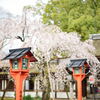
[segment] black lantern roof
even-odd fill
[[[83,67],[86,62],[87,64],[86,60],[87,62],[87,59],[74,59],[69,61],[71,61],[71,62],[69,66],[67,67]]]
[[[27,52],[29,56],[32,57],[33,57],[33,55],[30,50],[31,50],[31,47],[27,47],[29,48],[25,48],[13,49],[9,50],[9,54],[1,60],[12,59],[17,59],[23,56],[24,56]]]

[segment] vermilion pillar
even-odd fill
[[[22,96],[23,92],[22,93],[23,89],[23,81],[27,78],[28,74],[28,73],[19,72],[17,73],[12,73],[11,75],[15,81],[16,93],[16,100],[23,100]]]
[[[77,96],[78,100],[82,100],[82,81],[85,77],[85,74],[76,74],[78,75],[73,74],[74,79],[77,81]]]

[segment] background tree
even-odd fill
[[[46,24],[54,24],[58,26],[63,30],[61,31],[68,32],[78,32],[81,36],[83,40],[88,39],[90,33],[91,34],[100,33],[100,4],[99,0],[50,0],[46,6],[44,11],[43,18],[43,22]]]
[[[33,28],[32,29],[33,25],[32,27],[33,24],[29,21],[31,20],[27,20],[27,14],[26,9],[24,9],[22,18],[20,17],[12,18],[14,17],[10,18],[4,18],[0,19],[0,37],[1,35],[0,40],[0,59],[1,59],[5,56],[9,49],[13,48],[20,47],[22,46],[23,48],[23,41],[24,43],[25,44],[27,40],[28,43],[27,38],[29,39],[30,37],[30,35],[29,35],[31,32]],[[8,81],[7,87],[6,87],[3,92],[2,99],[3,100],[5,96],[5,94],[10,84],[11,80],[10,78]],[[3,61],[0,66],[1,68],[5,67],[9,67],[9,63],[7,61]],[[9,70],[6,70],[6,73],[9,74]],[[5,74],[4,72],[3,74]]]
[[[68,83],[69,80],[66,79],[66,74],[67,74],[66,70],[66,66],[68,63],[68,61],[66,61],[70,59],[83,58],[87,58],[89,62],[90,61],[95,63],[99,63],[94,54],[95,49],[94,48],[92,45],[92,41],[91,40],[87,41],[84,42],[80,41],[80,37],[75,33],[73,33],[67,34],[66,32],[62,32],[57,26],[53,25],[48,25],[50,26],[43,26],[37,30],[34,36],[35,38],[36,36],[36,41],[35,43],[31,42],[30,45],[32,45],[34,53],[36,56],[40,64],[38,67],[39,69],[40,75],[38,79],[41,81],[42,81],[43,90],[43,94],[42,99],[45,100],[49,100],[50,98],[50,94],[49,96],[50,90],[53,91],[52,88],[52,83],[55,76],[57,81],[58,80],[63,83],[61,84],[64,85],[64,83]],[[55,75],[53,77],[52,74],[52,64],[50,64],[48,63],[52,60],[59,59],[60,58],[69,58],[62,62],[59,63],[56,67]],[[91,66],[91,70],[93,71],[94,67],[95,66]],[[30,41],[32,41],[31,39]],[[48,88],[49,87],[51,88]]]

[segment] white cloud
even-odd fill
[[[11,13],[15,15],[21,15],[22,13],[23,6],[28,5],[34,5],[35,1],[34,3],[34,0],[0,0],[0,6],[4,8]]]

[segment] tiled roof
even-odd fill
[[[24,53],[25,55],[28,51],[32,57],[34,55],[30,52],[31,48],[32,47],[27,47],[29,48],[25,48],[13,49],[9,50],[9,54],[1,60],[12,59],[17,59],[23,56],[24,56]]]
[[[73,59],[75,60],[70,60],[71,62],[69,66],[67,67],[81,67],[82,66],[83,68],[84,64],[85,62],[86,64],[87,59]]]
[[[100,34],[92,34],[90,37],[91,39],[96,40],[100,39]]]

